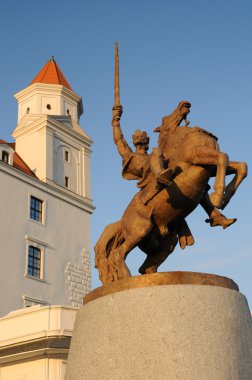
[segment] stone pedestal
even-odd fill
[[[223,277],[186,272],[174,272],[140,276],[121,281],[110,287],[101,287],[90,293],[86,299],[86,303],[78,312],[73,333],[65,380],[159,380],[163,379],[194,380],[252,380],[252,320],[246,299],[239,291],[235,283]]]

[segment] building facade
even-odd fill
[[[90,157],[92,141],[79,124],[80,117],[83,112],[82,99],[72,89],[53,58],[52,58],[27,87],[15,95],[18,103],[18,123],[12,135],[16,142],[10,144],[0,139],[0,198],[1,206],[0,235],[1,243],[0,266],[0,286],[2,290],[0,309],[0,316],[6,315],[10,311],[34,305],[62,305],[77,307],[81,305],[83,297],[91,288],[90,237],[90,217],[94,209],[92,203],[90,185]]]

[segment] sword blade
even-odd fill
[[[114,89],[115,105],[120,105],[120,92],[119,75],[119,61],[118,46],[118,42],[116,42],[115,45],[115,72],[114,85]]]

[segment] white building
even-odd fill
[[[6,316],[0,319],[0,380],[64,380],[66,364],[75,316],[77,308],[57,306],[42,306],[38,305],[31,307],[11,312]]]
[[[1,251],[0,256],[0,285],[1,291],[0,316],[6,315],[10,311],[37,304],[46,305],[63,305],[76,307],[81,305],[83,296],[91,289],[90,238],[90,216],[94,209],[91,198],[90,187],[90,149],[92,142],[88,135],[80,128],[79,119],[83,112],[82,99],[71,88],[53,58],[52,58],[28,86],[15,95],[18,103],[18,124],[12,135],[16,143],[10,143],[0,140],[0,201],[1,205],[0,230]]]

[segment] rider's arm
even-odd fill
[[[127,157],[133,153],[132,150],[125,139],[122,132],[120,125],[120,117],[122,112],[122,108],[118,109],[114,107],[113,110],[113,117],[112,121],[113,131],[113,138],[116,145],[119,153],[124,160],[128,158]]]
[[[119,153],[123,159],[124,159],[128,158],[126,157],[133,153],[131,148],[130,147],[124,137],[120,127],[114,127],[113,125],[113,138],[116,145]]]

